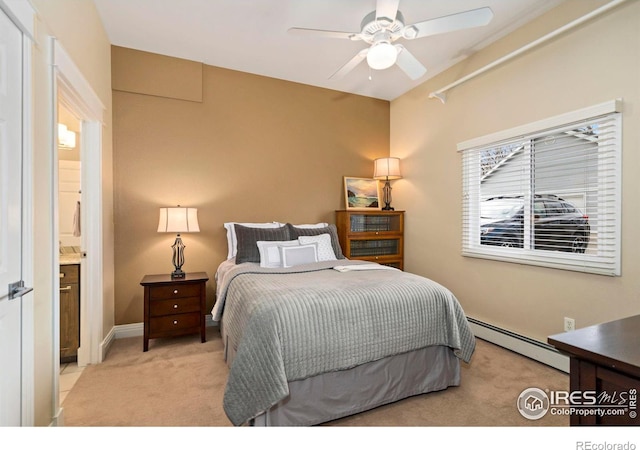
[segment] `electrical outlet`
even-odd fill
[[[564,320],[564,331],[566,332],[575,330],[575,320],[571,318],[565,317]]]

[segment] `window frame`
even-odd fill
[[[622,99],[615,99],[610,101],[480,137],[459,143],[456,147],[462,158],[462,256],[480,258],[612,276],[620,276],[621,268],[620,248],[621,244],[621,169],[622,147]],[[614,127],[611,139],[612,144],[613,166],[606,172],[613,175],[614,179],[608,192],[613,191],[613,198],[608,204],[613,210],[606,217],[606,225],[612,230],[606,235],[607,241],[601,252],[599,248],[596,255],[583,253],[574,253],[532,249],[528,238],[524,240],[522,248],[505,248],[497,246],[480,244],[480,214],[481,200],[480,195],[482,175],[480,169],[480,155],[483,150],[522,142],[522,154],[526,161],[531,161],[531,143],[537,138],[546,134],[587,121],[592,121],[601,118],[611,121]],[[531,237],[531,208],[524,208],[524,237]],[[524,168],[520,180],[532,182],[531,169]],[[526,206],[534,203],[533,190],[523,194]],[[599,177],[597,187],[599,193],[603,183]],[[599,203],[597,212],[604,211]],[[598,151],[599,159],[602,152]]]

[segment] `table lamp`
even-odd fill
[[[180,207],[179,205],[176,207],[166,207],[160,208],[160,214],[158,228],[157,232],[166,232],[177,233],[176,240],[172,246],[173,250],[173,257],[172,261],[175,269],[171,274],[172,279],[185,278],[185,273],[181,269],[185,261],[184,256],[184,245],[181,238],[180,233],[193,232],[200,232],[197,216],[197,208],[192,208]]]
[[[390,180],[398,179],[402,178],[400,170],[400,159],[391,157],[389,158],[379,158],[374,161],[374,179],[385,180],[385,184],[383,190],[383,199],[385,206],[381,209],[384,210],[392,211],[395,209],[390,206],[391,202],[391,191]]]

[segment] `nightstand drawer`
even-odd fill
[[[196,313],[189,313],[158,317],[151,318],[149,322],[150,328],[150,336],[175,332],[179,333],[184,330],[195,329],[197,330],[200,326],[200,315],[197,311]]]
[[[162,300],[174,298],[193,297],[199,297],[201,288],[200,284],[175,284],[171,285],[150,287],[150,300]]]
[[[162,316],[192,312],[200,312],[200,297],[189,297],[187,298],[172,299],[160,300],[156,300],[151,303],[149,312],[151,316]]]

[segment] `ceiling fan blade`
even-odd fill
[[[355,32],[347,32],[339,31],[323,30],[303,28],[298,28],[294,27],[288,29],[288,33],[295,35],[314,36],[318,37],[333,38],[356,40],[360,40],[361,38],[359,33]]]
[[[410,39],[420,38],[453,31],[487,25],[493,19],[493,13],[490,7],[485,7],[428,20],[411,25],[407,25],[402,32],[403,37]]]
[[[389,19],[391,22],[395,21],[398,9],[399,4],[399,0],[377,0],[376,5],[376,20],[379,20],[383,18]]]
[[[421,77],[425,74],[427,70],[405,47],[398,44],[395,46],[398,50],[398,54],[397,58],[396,63],[413,81]]]
[[[370,48],[365,48],[359,52],[350,60],[329,77],[329,79],[336,79],[341,77],[345,75],[352,70],[365,59],[368,52]]]

